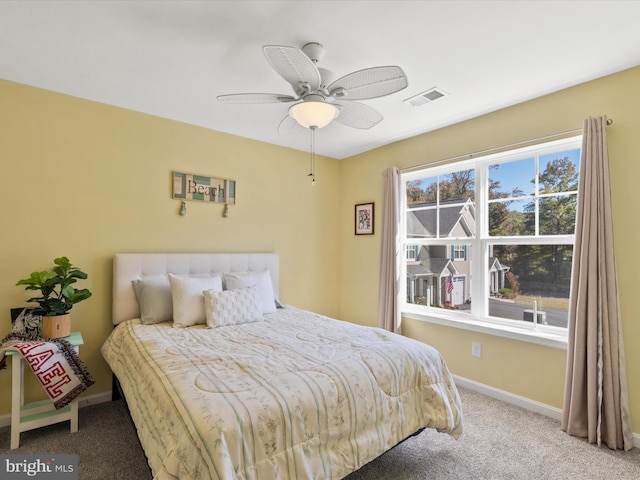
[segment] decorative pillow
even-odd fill
[[[153,324],[172,320],[173,316],[173,309],[171,291],[169,280],[166,275],[160,275],[158,276],[151,276],[138,280],[133,280],[132,283],[140,308],[140,316],[143,324]]]
[[[260,298],[261,310],[263,314],[276,312],[276,302],[270,272],[268,269],[263,271],[255,272],[231,273],[224,273],[225,289],[231,290],[253,286],[257,287]]]
[[[173,321],[175,327],[186,327],[198,324],[206,324],[206,317],[204,309],[204,302],[203,291],[207,290],[222,291],[222,282],[220,276],[204,277],[180,277],[169,273],[169,277],[173,306]]]
[[[204,301],[206,318],[206,322],[209,328],[213,328],[231,325],[235,325],[260,321],[263,319],[261,311],[261,304],[257,285],[233,290],[219,291],[209,290],[204,292]]]

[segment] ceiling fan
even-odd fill
[[[316,66],[326,52],[320,43],[308,43],[301,49],[289,46],[267,45],[263,47],[264,54],[271,67],[292,86],[295,96],[290,95],[263,93],[245,93],[221,95],[216,98],[223,104],[293,103],[288,114],[281,122],[277,131],[282,134],[291,134],[301,132],[305,127],[313,130],[324,127],[333,120],[347,126],[362,129],[368,129],[378,124],[384,118],[377,110],[358,101],[376,98],[392,94],[407,87],[408,83],[404,72],[399,66],[384,66],[368,68],[350,73],[335,80],[332,72]]]

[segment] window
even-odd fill
[[[463,245],[454,245],[452,248],[452,258],[455,262],[457,260],[461,261],[465,261],[466,259],[466,245],[462,244]]]
[[[405,249],[406,260],[410,261],[417,260],[418,256],[418,245],[407,245],[406,244]]]
[[[577,200],[581,136],[566,139],[433,168],[405,173],[401,177],[405,191],[401,231],[406,256],[402,276],[406,284],[406,299],[401,309],[406,312],[453,321],[471,322],[501,330],[526,331],[528,335],[566,335]]]

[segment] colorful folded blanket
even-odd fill
[[[72,346],[69,342],[63,339],[47,339],[12,333],[4,339],[0,348],[0,369],[6,367],[6,351],[11,350],[17,350],[27,362],[52,401],[57,410],[67,405],[95,382]]]

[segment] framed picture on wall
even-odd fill
[[[355,235],[374,235],[374,204],[372,201],[371,203],[355,204]]]

